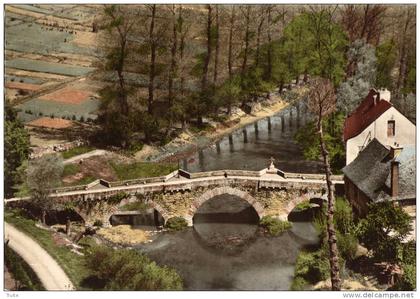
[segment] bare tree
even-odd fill
[[[332,290],[340,290],[341,286],[341,282],[339,270],[339,260],[336,235],[333,221],[335,200],[334,189],[331,179],[332,173],[329,158],[329,153],[326,147],[322,126],[322,122],[324,118],[335,110],[336,98],[333,84],[328,79],[320,78],[316,78],[308,95],[308,109],[315,115],[319,137],[321,153],[323,158],[326,178],[328,202],[327,219],[327,232],[329,248],[329,256]]]
[[[229,32],[228,51],[228,67],[229,79],[232,79],[233,75],[232,65],[233,61],[233,51],[232,53],[233,47],[233,33],[235,22],[235,5],[232,5],[231,8]]]
[[[215,28],[216,33],[215,40],[215,51],[214,70],[214,75],[213,80],[214,88],[216,87],[218,76],[218,70],[220,42],[220,33],[219,14],[219,7],[220,6],[216,5],[215,10],[215,23],[216,21]]]

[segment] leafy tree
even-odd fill
[[[324,132],[324,138],[327,149],[330,155],[331,166],[334,173],[339,173],[345,165],[345,150],[342,138],[342,134],[345,117],[343,113],[335,112],[330,115],[323,120],[322,124]],[[318,137],[316,134],[316,126],[314,122],[311,122],[298,130],[294,138],[302,148],[305,159],[310,160],[319,160],[321,155]]]
[[[220,103],[227,106],[227,114],[229,115],[231,114],[231,110],[233,105],[239,102],[241,94],[240,77],[236,76],[229,80],[226,80],[218,89],[216,93],[216,97],[218,98]]]
[[[128,290],[144,291],[149,290],[182,290],[182,279],[174,270],[167,267],[161,267],[145,256],[133,250],[123,249],[115,250],[111,248],[103,246],[95,246],[88,254],[86,258],[86,265],[93,273],[97,278],[103,281],[105,290],[113,290],[117,291]]]
[[[393,202],[388,201],[370,205],[366,218],[360,221],[357,229],[360,240],[368,249],[373,251],[374,258],[379,261],[399,262],[403,259],[400,253],[402,248],[402,241],[405,239],[412,229],[410,216],[402,210],[400,206],[395,206]]]
[[[5,110],[4,137],[4,186],[5,196],[9,197],[13,196],[15,186],[21,183],[20,177],[18,173],[18,168],[21,166],[23,162],[29,158],[30,148],[30,139],[28,131],[24,127],[22,123],[17,118],[17,111],[6,101]]]
[[[347,54],[350,64],[354,64],[353,68],[355,68],[354,75],[340,85],[337,92],[337,107],[347,115],[355,109],[368,93],[370,89],[374,86],[376,78],[376,62],[375,51],[373,47],[361,40],[356,40],[351,46]]]
[[[43,224],[46,224],[46,212],[54,207],[54,201],[49,197],[52,188],[57,187],[60,183],[60,179],[64,169],[62,158],[58,155],[54,154],[47,154],[38,159],[32,160],[29,163],[26,171],[27,177],[27,181],[26,183],[30,192],[30,199],[32,204],[41,211],[40,218]]]
[[[393,84],[392,75],[391,73],[396,63],[397,55],[397,51],[395,41],[392,39],[390,39],[381,44],[376,48],[377,66],[377,73],[376,84],[375,84],[377,88],[386,88],[392,90]]]

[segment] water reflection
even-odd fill
[[[242,169],[259,170],[266,167],[268,159],[273,156],[276,160],[276,166],[285,171],[291,172],[314,173],[318,173],[322,171],[322,163],[317,161],[306,161],[302,154],[301,150],[294,140],[293,136],[296,132],[302,117],[307,118],[306,114],[302,115],[302,109],[300,108],[290,107],[278,114],[242,128],[223,138],[214,146],[206,148],[199,152],[192,155],[185,160],[183,164],[183,168],[192,172],[217,170],[220,169]],[[205,156],[205,163],[202,161]],[[296,113],[292,112],[296,108]]]

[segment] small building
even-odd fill
[[[344,140],[346,147],[346,165],[352,162],[363,149],[375,138],[381,143],[386,146],[398,146],[415,145],[416,129],[415,125],[392,105],[390,101],[391,95],[389,91],[385,89],[379,90],[371,89],[366,97],[360,104],[347,118],[344,125]]]
[[[343,168],[346,197],[351,204],[356,215],[362,217],[366,214],[369,203],[374,203],[384,201],[394,201],[403,207],[411,216],[415,216],[416,192],[416,155],[415,146],[411,145],[404,147],[391,147],[387,148],[374,138],[359,154],[351,163]]]

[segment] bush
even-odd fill
[[[176,231],[180,231],[188,227],[188,223],[187,222],[184,218],[180,217],[173,217],[169,219],[168,220],[164,226],[170,230]]]
[[[340,257],[344,258],[347,261],[352,261],[356,257],[358,241],[356,236],[355,235],[350,233],[346,234],[344,234],[336,230],[337,244],[340,255]]]
[[[294,291],[301,291],[305,290],[305,288],[309,283],[302,277],[299,276],[294,278],[290,289]]]
[[[182,290],[183,285],[182,280],[178,273],[174,270],[167,267],[161,267],[147,257],[133,250],[124,249],[116,250],[103,246],[97,246],[92,248],[86,257],[86,264],[96,278],[104,283],[103,289],[119,291],[126,290]]]
[[[311,204],[310,201],[305,201],[303,202],[302,202],[296,205],[294,209],[296,211],[301,211],[311,208]]]
[[[336,199],[334,213],[334,219],[335,227],[339,232],[343,233],[347,233],[352,232],[354,228],[353,219],[353,213],[352,208],[346,199],[342,197],[337,197]]]
[[[276,236],[291,228],[291,223],[287,221],[283,221],[279,219],[275,218],[271,216],[264,216],[260,221],[260,225],[266,229],[267,229],[270,235],[275,236]]]
[[[103,226],[103,222],[99,219],[95,220],[95,221],[93,225],[98,227],[102,227]]]
[[[300,277],[306,281],[313,284],[326,279],[330,278],[330,268],[328,258],[328,250],[326,247],[322,247],[322,248],[314,252],[310,252],[304,251],[300,252],[296,262],[295,269],[295,279]]]

